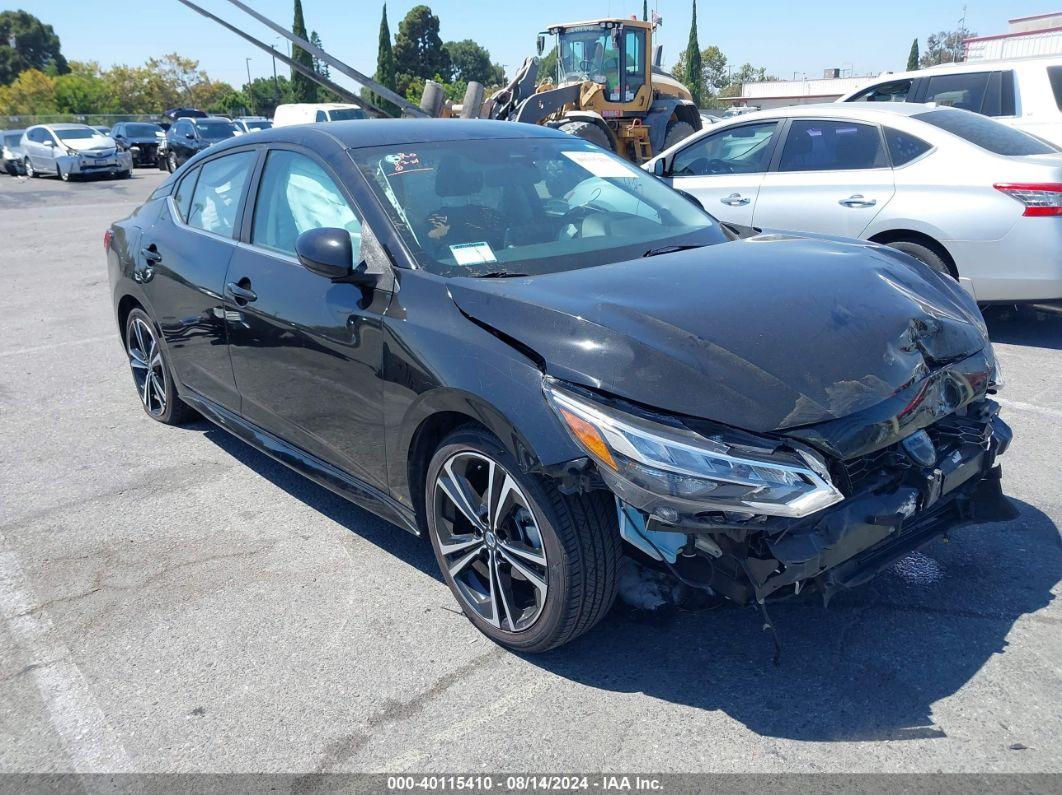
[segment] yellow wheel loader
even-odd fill
[[[511,83],[488,99],[483,108],[484,117],[551,126],[605,147],[638,164],[702,128],[701,117],[688,89],[659,66],[660,49],[652,46],[653,23],[631,19],[614,18],[554,25],[538,36],[538,53],[541,59],[549,37],[553,38],[556,54],[557,71],[538,85],[539,59],[527,59]]]

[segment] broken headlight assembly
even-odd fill
[[[547,400],[571,435],[597,465],[601,477],[620,498],[666,524],[679,524],[686,517],[713,511],[801,518],[841,501],[844,497],[831,481],[825,466],[810,450],[752,449],[740,442],[729,443],[725,436],[707,438],[679,424],[671,425],[619,409],[567,389],[548,379],[543,386]]]

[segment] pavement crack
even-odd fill
[[[374,730],[386,725],[400,723],[418,715],[429,704],[477,669],[503,656],[506,652],[498,646],[470,660],[435,680],[429,687],[407,700],[387,699],[379,710],[367,718],[362,729],[340,738],[325,746],[313,775],[335,771],[355,757],[368,742]]]

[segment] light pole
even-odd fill
[[[251,76],[249,67],[250,61],[251,63],[252,58],[246,56],[245,62],[247,73],[247,82],[249,86],[251,82]]]

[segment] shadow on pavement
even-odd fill
[[[705,710],[721,710],[760,735],[809,741],[926,739],[946,736],[932,721],[932,704],[960,690],[994,654],[1005,653],[1008,633],[1017,620],[1050,604],[1052,588],[1062,579],[1062,546],[1055,523],[1035,507],[1015,500],[1022,515],[1013,522],[968,527],[955,532],[952,543],[937,542],[906,559],[863,588],[835,595],[827,610],[813,594],[769,606],[782,641],[781,665],[772,665],[773,646],[757,609],[729,605],[715,610],[676,613],[668,619],[649,621],[633,619],[630,611],[616,609],[593,631],[564,648],[525,659],[544,670],[591,687],[621,692],[641,692],[662,700]],[[406,563],[441,581],[430,545],[319,486],[206,422],[191,426],[242,463],[304,503]]]
[[[771,606],[771,617],[782,636],[782,664],[772,666],[772,646],[757,609],[732,606],[709,612],[678,614],[665,626],[632,625],[616,612],[593,632],[569,646],[528,660],[544,669],[589,686],[622,692],[641,692],[662,700],[706,710],[721,710],[760,735],[808,741],[921,739],[945,736],[931,718],[933,703],[956,692],[995,654],[1005,653],[1008,632],[1017,620],[1046,606],[1052,599],[1051,590],[1062,577],[1062,548],[1055,523],[1033,506],[1016,501],[1022,516],[1011,523],[968,527],[955,532],[952,544],[934,543],[860,589],[836,595],[826,610],[813,595]]]
[[[1062,349],[1062,313],[1053,313],[1043,312],[1027,306],[987,307],[983,312],[992,342],[1055,349]]]

